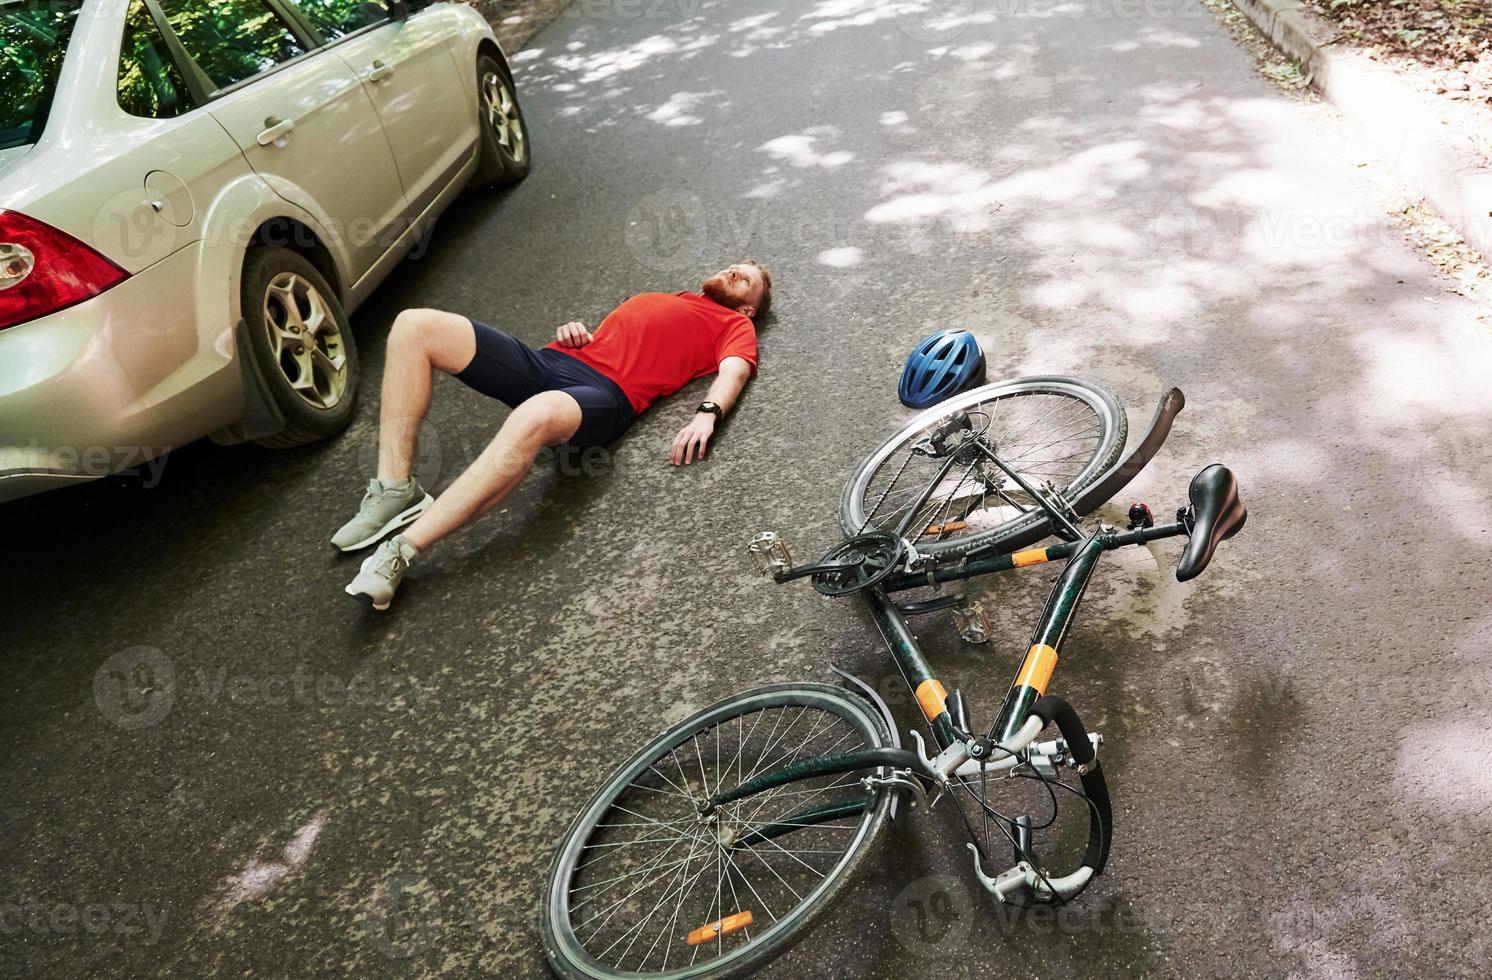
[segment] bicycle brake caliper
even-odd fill
[[[861,783],[868,792],[881,787],[897,790],[908,790],[912,795],[912,807],[917,808],[927,808],[927,795],[920,779],[907,770],[898,770],[885,777],[875,776],[862,777]]]
[[[915,751],[921,760],[925,771],[936,780],[936,792],[928,806],[930,810],[942,796],[949,784],[950,778],[964,762],[968,761],[970,757],[968,745],[963,742],[956,742],[944,749],[935,757],[927,755],[926,745],[920,733],[914,729],[909,732],[916,745]]]

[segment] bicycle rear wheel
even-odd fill
[[[882,788],[869,793],[858,781],[863,773],[843,773],[795,781],[702,814],[700,800],[795,761],[891,744],[882,718],[860,698],[827,684],[788,684],[761,688],[722,700],[657,737],[611,775],[572,825],[549,870],[542,926],[545,953],[553,970],[561,977],[606,980],[625,977],[718,978],[747,974],[782,952],[839,895],[885,825],[891,795]]]
[[[1007,464],[1038,490],[1053,486],[1069,500],[1099,478],[1120,458],[1128,433],[1124,410],[1110,392],[1093,382],[1069,377],[1041,376],[996,383],[973,389],[918,414],[862,462],[846,484],[839,515],[844,532],[851,536],[872,531],[896,531],[944,461],[913,452],[942,421],[961,414]],[[976,551],[1012,550],[1049,535],[1048,518],[1035,500],[988,460],[954,465],[913,519],[908,536],[920,553],[937,557],[958,557]]]

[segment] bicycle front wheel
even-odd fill
[[[805,759],[888,745],[891,739],[880,716],[862,699],[830,685],[792,684],[760,688],[721,701],[659,736],[613,774],[572,825],[549,870],[542,926],[545,951],[552,969],[565,980],[664,977],[674,980],[732,977],[751,972],[783,951],[840,893],[884,827],[891,796],[882,788],[867,792],[856,772],[793,781],[706,812],[700,802],[753,777]]]
[[[923,555],[954,558],[976,551],[1012,550],[1049,535],[1049,519],[1036,501],[990,461],[979,458],[953,466],[915,515],[909,512],[945,461],[913,451],[947,418],[967,415],[969,427],[1009,466],[1036,489],[1056,488],[1069,500],[1098,479],[1120,458],[1128,432],[1124,410],[1112,393],[1092,382],[1071,377],[1044,376],[1001,382],[973,389],[918,414],[862,462],[846,485],[841,504],[841,524],[846,535],[896,530],[910,517],[908,538]]]

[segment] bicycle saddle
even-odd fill
[[[1190,509],[1185,519],[1189,529],[1189,538],[1176,572],[1178,581],[1186,581],[1196,577],[1207,567],[1219,543],[1235,535],[1245,525],[1247,510],[1239,496],[1237,480],[1232,471],[1222,464],[1212,464],[1200,471],[1192,480],[1189,489]]]

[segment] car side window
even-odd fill
[[[295,0],[297,7],[328,42],[366,27],[391,20],[388,9],[384,3],[367,0]]]
[[[261,0],[159,0],[171,28],[192,58],[218,89],[225,88],[302,54],[307,50],[280,16]]]
[[[118,75],[118,101],[123,110],[135,116],[151,118],[171,118],[195,107],[178,65],[173,60],[157,27],[142,0],[133,0],[126,16]]]

